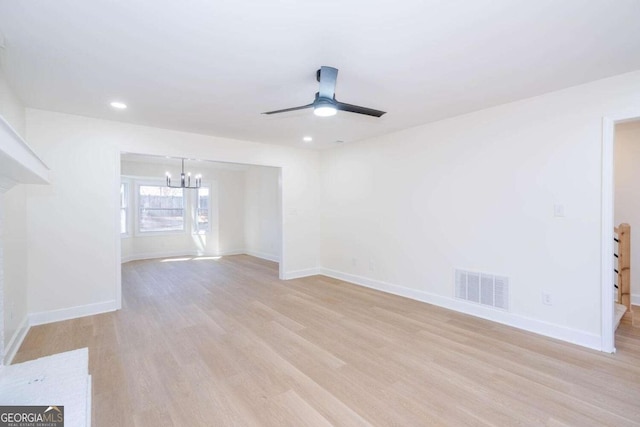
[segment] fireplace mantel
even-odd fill
[[[7,191],[15,185],[20,183],[31,184],[49,184],[49,169],[28,145],[24,140],[1,115],[0,118],[0,193]]]
[[[5,231],[3,203],[4,199],[3,194],[18,184],[49,184],[49,169],[21,137],[1,115],[0,117],[0,368],[8,361],[5,347],[4,300],[4,281],[5,277],[3,252]],[[9,347],[13,346],[11,341]]]

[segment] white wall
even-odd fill
[[[132,125],[31,109],[27,109],[27,139],[51,169],[51,186],[29,188],[27,198],[29,247],[29,312],[40,321],[62,318],[77,313],[88,313],[115,308],[116,284],[120,269],[119,205],[120,151],[282,167],[282,195],[285,208],[283,236],[284,256],[281,265],[286,278],[317,271],[319,255],[319,173],[318,152]]]
[[[220,255],[244,252],[244,196],[245,174],[244,170],[232,170],[216,168],[209,162],[197,162],[186,169],[203,175],[202,184],[211,188],[211,196],[212,209],[210,223],[211,227],[209,232],[201,234],[192,234],[191,217],[186,219],[185,232],[159,235],[143,235],[135,233],[134,204],[134,188],[130,186],[130,222],[132,229],[128,237],[122,237],[122,261],[135,259],[152,258],[163,256],[180,255]],[[163,180],[168,167],[160,164],[123,161],[121,165],[121,175],[145,178],[154,178]],[[174,177],[181,166],[177,162],[177,170],[174,166]],[[192,192],[186,191],[186,197],[190,197]]]
[[[600,349],[601,322],[600,243],[601,219],[602,117],[638,106],[640,99],[640,72],[635,72],[351,144],[321,153],[322,183],[322,264],[326,273],[575,342]],[[511,312],[505,313],[454,300],[454,267],[509,276],[511,285]],[[554,204],[564,205],[565,217],[554,217]],[[542,304],[542,291],[552,294],[552,306]]]
[[[105,121],[37,110],[27,109],[27,139],[51,169],[52,186],[28,188],[29,312],[36,313],[94,304],[100,309],[114,301],[120,254],[117,215],[120,151],[198,158],[282,167],[284,257],[282,266],[287,277],[317,272],[320,243],[323,272],[593,347],[600,346],[600,262],[602,117],[628,109],[640,102],[640,71],[339,147],[320,154],[314,152]],[[511,279],[511,311],[507,314],[452,300],[454,267],[504,274]],[[554,204],[564,205],[565,217],[554,218]],[[541,292],[551,293],[553,305],[542,304]],[[322,212],[320,208],[320,167],[322,171]]]
[[[275,168],[263,167],[255,167],[245,172],[245,201],[244,206],[245,252],[249,254],[273,261],[279,261],[280,235],[279,179],[279,170]]]
[[[631,288],[633,303],[640,304],[640,120],[616,125],[615,132],[615,199],[614,220],[616,225],[627,223],[631,225]]]
[[[25,108],[21,101],[12,90],[7,81],[4,72],[0,65],[0,114],[13,128],[18,134],[24,137],[25,133]]]
[[[3,346],[10,353],[16,350],[15,345],[18,341],[18,336],[23,333],[26,325],[27,311],[27,273],[26,194],[26,187],[18,184],[3,194],[0,188],[2,226],[0,233],[0,243],[3,255],[0,259],[0,304],[4,323],[3,332],[0,336],[4,338],[0,351],[1,357]],[[22,104],[9,86],[0,67],[0,114],[20,135],[24,135],[25,111]]]
[[[23,332],[21,328],[26,327],[27,309],[27,269],[28,265],[27,254],[27,233],[25,217],[26,211],[26,193],[24,185],[17,185],[2,195],[4,209],[3,230],[2,234],[4,285],[4,330],[5,346],[9,345],[14,336]]]

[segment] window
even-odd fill
[[[138,229],[141,233],[150,232],[184,231],[185,218],[184,217],[184,196],[183,189],[170,188],[160,185],[138,185]]]
[[[128,183],[121,183],[120,190],[120,233],[124,235],[128,234],[128,226],[127,222],[128,212],[128,205],[129,187]]]
[[[202,187],[197,190],[196,198],[195,217],[195,232],[200,233],[204,232],[209,231],[210,201],[210,189],[206,187]]]

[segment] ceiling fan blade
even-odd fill
[[[353,105],[340,102],[337,102],[336,106],[338,110],[367,115],[369,116],[380,117],[386,113],[386,112],[369,108]]]
[[[332,67],[322,66],[318,72],[319,90],[319,96],[322,98],[334,99],[335,91],[338,69]]]
[[[261,113],[264,114],[269,115],[274,114],[287,112],[305,109],[313,107],[314,103],[307,105],[278,110],[266,112]]]

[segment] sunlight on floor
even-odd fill
[[[178,262],[196,260],[218,260],[222,258],[222,256],[203,256],[201,257],[191,257],[173,258],[169,258],[161,260],[160,262]]]

